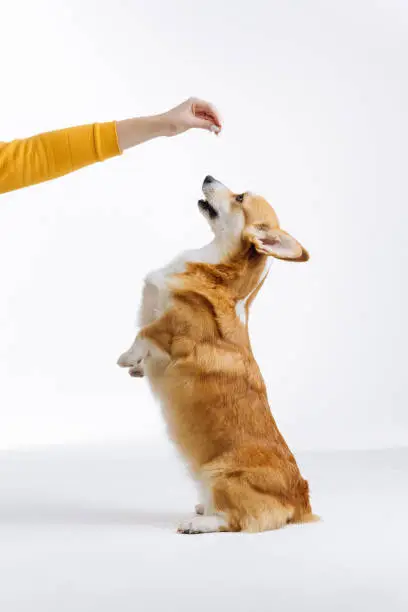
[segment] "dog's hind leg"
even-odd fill
[[[215,511],[226,517],[228,528],[223,530],[232,531],[258,532],[278,529],[291,522],[294,514],[294,507],[280,499],[280,495],[261,490],[257,485],[255,473],[247,472],[238,470],[235,474],[218,475],[213,482],[213,494]]]

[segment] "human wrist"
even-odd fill
[[[175,122],[171,120],[167,112],[162,114],[156,115],[150,118],[155,126],[158,133],[157,135],[160,136],[170,137],[176,135],[178,132],[178,128]]]

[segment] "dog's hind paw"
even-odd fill
[[[219,515],[202,516],[196,515],[190,519],[183,521],[179,526],[178,533],[187,534],[197,534],[218,532],[227,530],[227,523],[223,517]]]

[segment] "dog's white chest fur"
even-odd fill
[[[147,275],[145,281],[146,285],[154,286],[158,292],[157,303],[155,309],[155,318],[161,315],[169,306],[170,293],[168,287],[168,281],[174,275],[185,271],[187,262],[215,264],[219,263],[223,257],[224,251],[221,245],[214,241],[209,244],[199,249],[185,251],[179,255],[166,266],[158,270],[154,270]]]

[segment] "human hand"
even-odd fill
[[[176,107],[161,115],[160,117],[166,127],[166,132],[168,136],[172,136],[180,134],[192,128],[205,129],[213,132],[217,134],[221,131],[222,127],[220,118],[216,109],[208,102],[195,98],[190,98]]]
[[[221,131],[222,127],[220,118],[215,108],[208,102],[195,98],[191,98],[165,113],[146,117],[139,117],[117,121],[116,126],[119,147],[121,151],[157,137],[178,135],[192,128],[205,129],[217,134]]]

